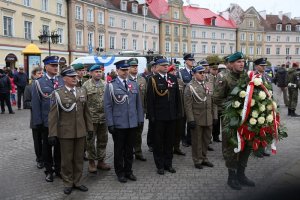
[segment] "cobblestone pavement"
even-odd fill
[[[257,183],[255,188],[244,187],[241,191],[234,191],[229,188],[226,183],[227,179],[227,173],[221,153],[221,144],[215,142],[211,146],[216,150],[208,153],[208,157],[215,166],[214,168],[205,168],[201,170],[194,168],[191,156],[191,148],[181,148],[188,154],[185,156],[180,156],[174,155],[173,164],[178,173],[173,174],[167,173],[163,176],[157,174],[155,168],[152,154],[147,151],[146,140],[146,129],[143,133],[143,150],[148,162],[134,161],[133,170],[139,181],[134,182],[130,181],[125,184],[119,183],[113,170],[107,172],[99,171],[97,175],[87,173],[87,162],[85,162],[83,183],[90,188],[88,192],[73,191],[69,196],[63,194],[63,185],[61,180],[56,178],[53,183],[48,183],[44,180],[45,176],[43,170],[36,169],[31,131],[29,128],[29,110],[17,110],[15,115],[4,114],[0,116],[0,199],[72,199],[141,199],[160,199],[164,200],[171,199],[236,199],[240,198],[245,199],[263,199],[266,195],[292,188],[300,185],[300,136],[299,132],[300,126],[300,118],[295,118],[287,117],[287,109],[282,102],[282,97],[276,97],[281,101],[280,105],[282,119],[288,128],[289,137],[281,142],[277,146],[277,154],[270,157],[260,158],[250,157],[246,174]],[[112,139],[110,136],[107,151],[107,162],[113,166],[113,157],[112,153],[113,147]],[[300,106],[298,106],[298,113],[300,113]]]

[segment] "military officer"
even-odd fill
[[[211,138],[213,118],[212,90],[208,86],[208,84],[205,80],[205,68],[202,66],[198,66],[193,69],[194,79],[189,83],[185,89],[184,95],[185,107],[188,125],[190,127],[192,134],[192,156],[195,168],[202,169],[204,166],[213,167],[213,164],[208,160],[207,155],[208,146]]]
[[[243,151],[239,153],[235,153],[233,149],[234,149],[227,137],[227,133],[223,132],[225,123],[222,119],[222,142],[223,154],[225,161],[226,166],[228,169],[229,174],[228,179],[228,184],[232,189],[239,190],[241,189],[241,185],[251,186],[255,186],[255,183],[249,179],[245,175],[245,170],[251,150],[251,146],[246,143]],[[214,103],[221,107],[226,100],[227,100],[228,96],[237,84],[237,83],[241,76],[244,72],[244,55],[240,52],[236,52],[229,57],[228,60],[231,70],[230,72],[226,74],[222,77],[218,77],[217,82],[218,86],[214,89],[213,99]]]
[[[186,54],[185,54],[183,59],[185,60],[185,68],[181,69],[177,74],[177,77],[183,81],[185,85],[189,83],[192,79],[192,68],[193,68],[195,63],[194,54],[192,53],[188,53]],[[186,133],[185,135],[185,131],[183,132],[182,139],[182,145],[186,147],[190,146],[191,144],[191,133],[189,128],[187,126],[187,128],[184,127],[185,130],[186,128]],[[185,124],[186,122],[186,117],[185,119]]]
[[[75,64],[72,66],[78,75],[77,74],[77,79],[78,81],[76,86],[78,87],[82,87],[84,83],[85,82],[89,79],[83,75],[86,75],[86,69],[85,69],[83,64],[82,63],[78,63],[76,64]]]
[[[43,77],[34,81],[32,88],[32,124],[42,131],[42,151],[44,164],[46,171],[45,170],[46,176],[45,180],[48,182],[53,182],[53,171],[52,166],[54,160],[54,171],[57,176],[60,176],[60,168],[61,158],[59,142],[54,146],[54,154],[52,157],[52,146],[48,142],[48,136],[49,132],[48,127],[48,116],[50,108],[50,99],[54,90],[64,85],[64,81],[62,80],[61,76],[57,76],[58,70],[58,56],[48,56],[43,60],[45,67],[46,72]]]
[[[180,95],[177,77],[167,73],[169,64],[167,59],[163,58],[156,61],[158,73],[150,78],[148,83],[147,90],[147,111],[149,115],[149,119],[153,122],[154,127],[153,136],[153,153],[154,159],[157,169],[157,174],[164,175],[164,169],[172,173],[176,172],[172,165],[173,151],[173,139],[176,125],[176,121],[180,112]]]
[[[77,82],[76,76],[78,75],[75,70],[69,67],[62,70],[61,74],[64,80],[65,86],[53,92],[51,100],[51,106],[49,114],[49,137],[48,139],[50,144],[55,145],[57,138],[59,138],[61,150],[61,173],[64,185],[65,186],[64,191],[65,194],[70,194],[74,188],[84,192],[88,191],[87,187],[79,183],[82,176],[83,166],[83,159],[82,155],[84,150],[84,145],[85,137],[88,131],[89,134],[93,132],[93,126],[90,112],[87,105],[87,96],[85,90],[80,88],[76,88]]]
[[[299,117],[300,115],[296,113],[295,112],[297,106],[298,98],[298,90],[300,87],[300,74],[299,63],[293,63],[292,66],[292,68],[288,70],[288,94],[289,98],[288,111],[288,115],[292,117]]]
[[[129,64],[128,60],[122,60],[115,63],[118,75],[116,78],[106,85],[104,96],[104,105],[106,121],[109,131],[112,135],[114,143],[114,166],[116,174],[118,177],[119,182],[123,183],[127,182],[127,179],[134,181],[138,180],[133,174],[132,170],[133,154],[133,148],[136,137],[136,127],[143,127],[144,116],[141,99],[139,93],[139,88],[137,82],[128,79],[128,72]]]
[[[128,75],[129,80],[135,81],[138,84],[140,97],[141,98],[142,106],[145,114],[146,110],[145,101],[145,98],[147,85],[146,84],[146,79],[140,75],[138,75],[138,59],[134,58],[128,59],[130,67],[129,70],[129,77]],[[134,149],[135,157],[137,160],[146,161],[146,159],[143,155],[141,147],[142,145],[142,138],[143,126],[136,128],[136,130],[137,130],[135,143],[134,145]]]
[[[87,96],[87,104],[92,116],[92,120],[94,128],[94,132],[87,136],[87,148],[89,164],[88,171],[92,173],[97,173],[97,168],[103,170],[109,170],[112,168],[107,164],[105,163],[106,149],[107,144],[108,140],[107,128],[106,123],[104,109],[104,102],[103,104],[104,97],[105,81],[101,79],[104,72],[101,70],[101,66],[95,63],[89,70],[90,74],[92,78],[88,80],[84,83],[82,88],[86,90]],[[96,169],[95,161],[98,161]]]

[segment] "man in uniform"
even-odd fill
[[[141,100],[144,113],[146,113],[145,98],[147,85],[146,84],[146,79],[140,75],[138,75],[138,59],[134,58],[128,59],[130,67],[129,70],[129,74],[128,79],[137,83],[139,88],[139,92]],[[135,157],[137,160],[146,161],[146,159],[143,155],[141,145],[142,147],[142,138],[143,126],[136,128],[137,133],[136,134],[136,138],[134,146],[134,149]]]
[[[285,106],[288,107],[289,102],[288,97],[288,87],[287,89],[288,83],[288,74],[285,63],[284,65],[283,63],[278,69],[275,75],[274,82],[280,89],[280,90],[283,94],[283,98]]]
[[[192,132],[192,156],[195,168],[202,169],[204,165],[209,167],[213,167],[212,163],[208,161],[207,154],[208,146],[211,139],[213,116],[212,91],[205,80],[205,68],[201,66],[198,66],[193,69],[194,79],[189,83],[185,89],[184,95],[185,107],[188,125]]]
[[[177,75],[177,77],[183,81],[185,85],[189,83],[192,79],[192,69],[194,66],[195,61],[194,56],[194,54],[190,53],[186,53],[188,54],[185,54],[183,59],[185,60],[185,68],[180,70]],[[182,138],[182,145],[186,147],[187,147],[191,145],[191,133],[189,128],[187,126],[186,131],[186,135],[184,130]],[[186,122],[186,117],[185,119],[185,124]],[[185,130],[185,127],[184,128]]]
[[[70,194],[74,188],[84,192],[88,191],[87,187],[80,184],[83,168],[83,159],[82,155],[84,150],[84,143],[87,132],[92,135],[93,129],[91,116],[86,102],[87,100],[86,92],[80,88],[76,88],[77,82],[76,78],[77,74],[73,68],[64,68],[61,73],[65,84],[65,86],[52,92],[51,105],[49,116],[49,136],[48,140],[51,145],[55,145],[59,138],[61,150],[61,173],[64,185],[65,186],[64,191],[65,194]]]
[[[34,81],[32,88],[32,124],[42,131],[42,142],[43,140],[42,149],[43,159],[44,163],[46,176],[45,180],[48,182],[53,182],[53,170],[52,168],[54,160],[54,171],[57,176],[60,176],[60,169],[61,157],[59,141],[54,147],[54,154],[52,157],[52,146],[48,142],[48,137],[49,133],[48,126],[48,116],[50,108],[50,99],[54,90],[64,85],[64,81],[62,80],[61,76],[57,76],[58,70],[58,56],[48,56],[43,60],[45,67],[46,72],[43,77]]]
[[[149,119],[153,122],[154,127],[153,138],[153,154],[158,174],[163,175],[165,170],[166,170],[172,173],[176,172],[172,166],[173,150],[173,139],[176,125],[176,121],[180,112],[180,95],[177,77],[167,73],[169,64],[167,59],[162,58],[156,61],[158,73],[150,78],[148,83],[147,90],[147,111],[149,115]]]
[[[104,97],[105,81],[101,79],[104,72],[101,69],[100,65],[95,64],[91,67],[89,71],[92,78],[88,80],[84,83],[82,88],[86,90],[87,96],[87,104],[92,116],[92,120],[94,128],[94,132],[87,136],[87,148],[89,164],[88,171],[92,173],[97,173],[97,168],[103,170],[109,170],[112,168],[104,162],[106,154],[106,148],[108,140],[107,128],[106,123],[104,109]],[[98,161],[96,169],[95,160]],[[94,145],[96,141],[96,146]]]
[[[288,111],[288,115],[292,117],[300,117],[295,111],[297,106],[298,98],[298,90],[300,86],[300,74],[299,63],[293,63],[292,66],[292,68],[288,70],[288,92],[289,98]]]
[[[82,87],[84,83],[85,82],[89,79],[88,78],[83,76],[86,74],[86,69],[85,69],[83,64],[79,63],[78,63],[76,64],[75,64],[72,66],[78,75],[77,76],[78,81],[76,87]]]
[[[136,137],[136,127],[143,127],[144,115],[137,82],[128,79],[128,72],[129,64],[128,60],[122,60],[115,63],[118,75],[116,78],[106,85],[104,97],[104,103],[105,115],[108,128],[109,131],[112,135],[114,143],[114,168],[119,182],[123,183],[127,182],[127,179],[134,181],[137,179],[133,174],[132,170],[133,156],[133,148]]]
[[[245,148],[242,152],[236,153],[234,151],[234,147],[230,143],[227,137],[227,133],[224,132],[224,120],[222,120],[222,142],[223,154],[225,161],[226,166],[228,169],[229,174],[228,179],[228,184],[232,189],[239,190],[241,189],[241,185],[251,186],[255,186],[255,183],[249,179],[245,175],[245,169],[247,165],[248,159],[251,152],[251,147],[245,142]],[[237,52],[233,54],[228,58],[229,65],[231,66],[232,70],[228,73],[223,76],[218,78],[217,81],[218,86],[215,89],[213,96],[213,101],[219,106],[223,105],[223,102],[227,101],[228,96],[232,91],[236,85],[241,76],[244,72],[244,57],[241,52]]]

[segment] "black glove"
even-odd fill
[[[55,146],[57,144],[57,140],[58,140],[56,136],[50,136],[52,137],[48,137],[48,144],[52,146]]]
[[[108,126],[108,129],[109,133],[113,134],[114,132],[115,134],[115,127],[113,126]]]
[[[191,129],[194,129],[196,126],[196,122],[195,121],[192,121],[188,122],[187,126]]]
[[[36,128],[40,130],[43,128],[43,124],[40,124],[36,125]]]
[[[138,125],[139,128],[142,128],[144,124],[143,122],[139,122]]]
[[[93,137],[93,131],[88,131],[87,138],[87,140],[91,140]]]

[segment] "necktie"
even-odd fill
[[[76,97],[75,92],[75,90],[73,88],[69,91]]]
[[[163,80],[166,80],[166,76],[162,77],[165,79]]]
[[[189,74],[190,72],[190,76],[192,76],[192,71],[190,69]]]
[[[51,80],[53,87],[54,85],[54,78],[49,79]]]
[[[126,80],[122,81],[124,82],[124,87],[125,85],[126,90],[128,90],[128,86]]]

